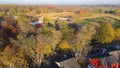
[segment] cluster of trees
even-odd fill
[[[0,67],[3,68],[33,68],[37,67],[40,68],[42,63],[47,61],[48,63],[48,60],[52,60],[56,59],[55,55],[59,54],[60,55],[70,54],[72,53],[75,55],[77,63],[78,61],[80,65],[86,63],[84,62],[85,60],[83,52],[87,54],[87,52],[91,49],[90,45],[95,39],[94,43],[95,42],[98,42],[102,44],[106,43],[110,43],[113,41],[119,41],[120,39],[120,28],[113,28],[112,24],[110,23],[103,23],[102,25],[97,23],[89,23],[81,25],[81,28],[76,29],[77,27],[76,28],[72,28],[72,27],[66,24],[59,25],[59,22],[58,24],[59,26],[59,30],[54,29],[58,27],[58,26],[55,26],[55,24],[53,24],[53,27],[49,27],[45,26],[44,27],[37,30],[38,31],[34,30],[34,26],[31,26],[29,23],[32,21],[37,20],[37,19],[34,14],[32,15],[26,14],[34,10],[38,13],[42,12],[42,9],[40,12],[38,9],[31,7],[27,7],[23,8],[13,8],[9,9],[7,8],[5,12],[0,11],[0,17],[1,17],[6,20],[5,22],[1,21],[3,22],[0,21]],[[89,13],[88,9],[83,11],[79,11],[83,14],[85,13]],[[48,22],[50,20],[46,18],[44,22]],[[17,18],[14,18],[12,17],[17,16]],[[47,7],[50,8],[54,8],[52,7]],[[75,24],[78,25],[80,24]]]
[[[97,10],[94,12],[101,13],[105,13],[117,15],[120,15],[120,8],[110,9],[101,9],[103,8]]]
[[[120,36],[119,37],[120,33],[119,35],[120,28],[114,29],[111,23],[106,23],[102,25],[97,32],[97,33],[95,37],[96,40],[100,43],[110,43],[114,41],[115,40],[119,40]]]
[[[61,28],[61,30],[56,30],[55,28],[51,27],[49,27],[45,26],[37,31],[37,32],[33,29],[31,28],[34,26],[29,26],[29,28],[25,26],[19,24],[19,23],[27,25],[26,20],[23,20],[19,22],[19,19],[18,19],[15,26],[15,24],[14,21],[10,21],[13,23],[11,25],[9,20],[7,23],[0,24],[2,25],[2,26],[0,30],[4,31],[2,32],[1,33],[1,38],[5,36],[2,35],[6,35],[8,37],[4,37],[9,40],[7,41],[6,39],[5,42],[10,42],[6,44],[4,44],[4,47],[0,48],[1,49],[0,56],[1,54],[0,65],[2,67],[23,67],[25,68],[35,66],[40,67],[42,62],[43,62],[49,59],[49,60],[53,58],[54,59],[52,56],[60,53],[62,55],[67,54],[72,51],[73,52],[76,54],[76,58],[77,62],[80,58],[79,58],[82,54],[82,49],[86,49],[85,50],[89,49],[88,44],[89,46],[91,39],[92,41],[92,37],[95,33],[95,28],[91,23],[90,27],[88,23],[88,25],[84,25],[81,29],[76,31],[76,29],[72,28],[71,29],[68,25],[60,26]],[[12,20],[11,18],[10,20]],[[6,32],[7,30],[7,34]],[[2,42],[1,44],[3,44]],[[4,62],[3,60],[4,58]],[[91,28],[92,27],[94,28]],[[25,30],[26,29],[28,30]],[[5,34],[2,34],[3,33]]]
[[[120,15],[120,9],[118,7],[117,9],[111,10],[106,10],[105,13],[108,13],[116,15]]]

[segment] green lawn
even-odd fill
[[[82,21],[75,21],[80,24],[81,24],[94,23],[92,22],[96,23],[95,22],[100,24],[101,25],[105,23],[109,23],[113,24],[113,27],[116,28],[120,28],[120,20],[118,20],[108,17],[99,17],[101,18],[88,19],[86,19]]]

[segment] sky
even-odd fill
[[[43,4],[41,5],[46,4],[53,4],[57,5],[55,4],[62,5],[104,5],[102,4],[106,5],[110,5],[108,4],[113,5],[120,5],[120,0],[0,0],[0,4]]]

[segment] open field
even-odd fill
[[[88,19],[92,19],[102,17],[108,17],[118,20],[120,20],[120,16],[115,15],[111,14],[99,13],[93,13],[86,16],[82,16],[73,12],[64,12],[56,13],[52,12],[54,13],[41,13],[35,16],[37,16],[37,17],[41,16],[46,17],[50,19],[53,19],[51,18],[56,16],[57,17],[66,17],[70,16],[73,17],[73,21],[76,20],[81,20]]]
[[[92,14],[91,16],[85,17],[83,17],[79,18],[83,20],[84,19],[90,19],[102,17],[108,17],[118,20],[120,20],[120,16],[118,16],[110,14],[104,14],[98,13],[100,14]]]

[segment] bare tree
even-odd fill
[[[92,38],[96,31],[94,26],[92,24],[88,24],[83,26],[82,27],[75,36],[75,37],[72,38],[70,42],[73,49],[75,53],[76,59],[76,61],[80,60],[77,58],[80,58],[82,55],[83,50],[87,50],[88,52],[89,48],[89,45],[92,39]],[[82,58],[81,57],[81,59],[82,59]],[[83,61],[82,60],[82,62],[83,62]]]

